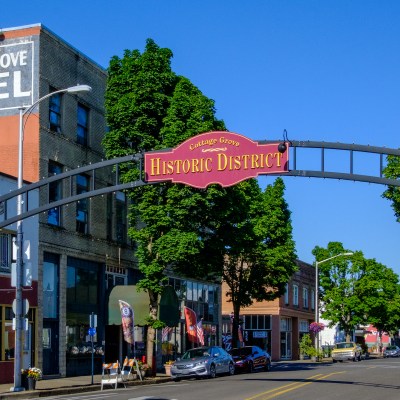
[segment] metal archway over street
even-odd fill
[[[400,187],[400,180],[383,178],[383,171],[387,156],[400,156],[400,150],[366,145],[311,141],[253,141],[241,135],[229,132],[211,132],[195,136],[174,149],[168,149],[158,152],[147,152],[104,161],[65,172],[22,187],[0,197],[0,229],[16,222],[49,210],[56,207],[60,207],[80,200],[113,192],[127,190],[146,185],[169,181],[184,183],[196,187],[203,187],[217,183],[223,186],[230,186],[248,178],[268,174],[274,176],[281,175],[299,177],[309,177],[348,180]],[[55,202],[46,202],[37,206],[35,199],[48,199],[49,184],[56,181],[69,182],[69,192],[67,196]],[[119,176],[120,165],[136,163],[141,171],[141,179],[127,183],[120,183]],[[73,178],[81,174],[86,174],[92,178],[90,191],[79,194],[74,193]],[[103,168],[108,168],[113,175],[114,186],[95,187],[95,173]],[[368,154],[374,159],[370,162],[367,169],[373,169],[374,173],[364,174],[354,173],[359,153]],[[327,171],[325,165],[328,152],[335,158],[336,171]],[[17,216],[15,206],[18,195],[22,196],[25,210]],[[320,160],[318,168],[309,169],[302,167],[305,159],[314,161]],[[35,205],[30,208],[30,200]],[[206,178],[207,173],[211,174]]]

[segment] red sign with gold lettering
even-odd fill
[[[282,153],[278,151],[279,143],[269,144],[260,144],[239,134],[225,131],[214,131],[197,135],[187,140],[171,151],[145,153],[145,174],[147,182],[154,182],[170,180],[175,183],[181,183],[198,188],[205,188],[211,184],[219,184],[224,187],[231,186],[250,178],[263,174],[283,173],[288,171],[288,162],[289,146],[286,142],[286,151]]]

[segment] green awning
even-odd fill
[[[149,297],[147,292],[142,291],[138,292],[135,285],[128,285],[126,286],[115,286],[112,290],[109,297],[108,312],[108,325],[120,325],[122,321],[121,318],[121,314],[119,306],[119,300],[122,300],[128,303],[132,307],[134,314],[134,325],[140,325],[142,326],[146,324],[146,320],[149,315]]]

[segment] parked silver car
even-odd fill
[[[232,358],[225,350],[218,346],[212,346],[208,347],[200,347],[188,350],[183,354],[182,358],[178,359],[171,367],[171,376],[174,381],[178,381],[182,378],[199,377],[207,377],[214,378],[218,374],[225,374],[233,375],[235,371],[234,362]]]

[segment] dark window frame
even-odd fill
[[[85,198],[77,201],[76,206],[76,231],[83,234],[89,234],[89,199]],[[88,192],[90,189],[90,176],[85,174],[81,174],[76,176],[76,194],[80,194]]]
[[[77,134],[76,139],[77,143],[82,145],[84,146],[88,146],[89,127],[89,123],[90,109],[81,103],[78,103],[77,110]]]
[[[61,133],[61,129],[62,107],[62,93],[57,93],[49,97],[49,129],[54,132]],[[54,92],[57,90],[54,88],[50,88],[50,93]]]
[[[61,180],[49,183],[48,192],[48,199],[49,203],[56,201],[61,200],[63,195],[62,189],[62,184]],[[54,226],[62,226],[61,213],[61,207],[56,207],[49,210],[47,214],[47,224]],[[50,177],[59,174],[63,173],[63,166],[55,161],[49,160],[48,167],[48,176]],[[55,218],[54,224],[51,219],[52,217]]]

